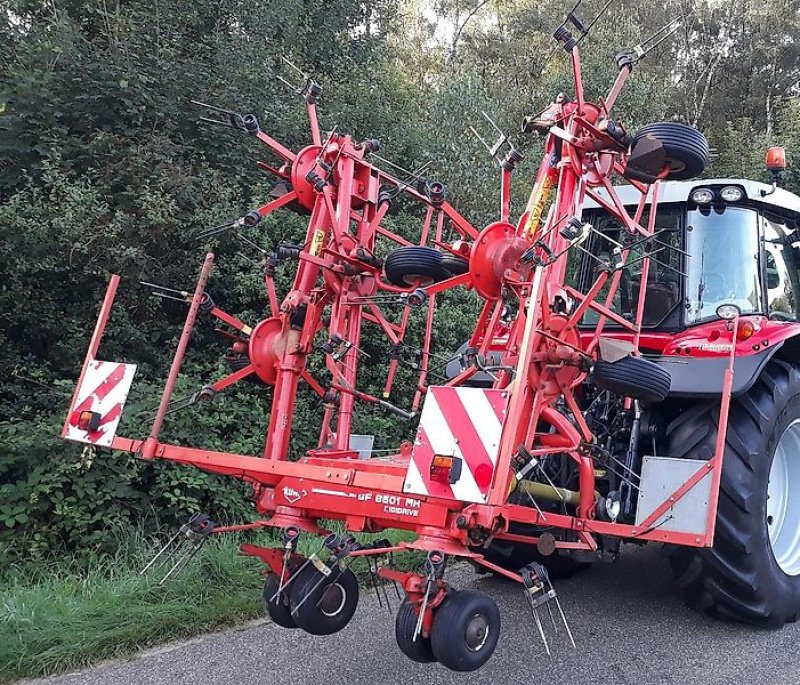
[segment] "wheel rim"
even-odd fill
[[[485,645],[488,639],[490,631],[488,620],[482,615],[476,613],[468,622],[465,631],[465,643],[470,652],[479,652]]]
[[[334,583],[327,587],[320,601],[319,606],[320,610],[325,616],[332,617],[340,613],[346,602],[346,593],[343,587],[338,583]]]
[[[767,494],[766,521],[769,540],[775,561],[784,573],[791,576],[800,575],[800,419],[796,419],[786,428],[777,445],[770,470]]]

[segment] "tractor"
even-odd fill
[[[120,279],[112,275],[61,435],[70,441],[196,467],[250,483],[258,519],[221,527],[206,514],[194,514],[147,566],[167,568],[162,581],[178,572],[215,535],[233,531],[274,530],[275,545],[242,544],[241,551],[265,564],[264,606],[275,625],[323,636],[343,629],[354,616],[361,590],[351,566],[363,558],[377,591],[394,582],[401,600],[394,626],[399,649],[412,660],[472,672],[486,663],[498,643],[501,614],[486,593],[452,588],[446,577],[447,564],[459,558],[518,583],[546,652],[551,651],[542,612],[575,644],[553,582],[599,561],[615,561],[623,544],[662,543],[690,604],[718,616],[774,628],[796,619],[800,608],[800,347],[798,339],[800,199],[776,187],[786,162],[779,147],[768,154],[773,185],[735,179],[693,181],[709,164],[709,145],[700,131],[674,122],[655,123],[631,133],[613,115],[615,102],[641,59],[676,29],[674,23],[616,57],[616,77],[606,96],[591,102],[584,93],[579,44],[592,28],[573,11],[554,33],[556,49],[569,55],[574,89],[523,122],[523,132],[542,135],[543,155],[524,212],[511,218],[511,179],[523,157],[511,138],[489,119],[497,138],[484,142],[500,176],[498,220],[477,228],[457,210],[444,183],[417,172],[384,172],[378,139],[358,140],[337,129],[321,132],[316,109],[323,87],[303,71],[292,89],[308,109],[310,143],[296,153],[265,133],[256,116],[205,105],[202,121],[247,134],[267,147],[271,158],[258,164],[278,181],[267,203],[204,237],[237,231],[257,246],[260,221],[273,211],[296,211],[309,217],[305,240],[262,251],[267,315],[259,322],[245,322],[215,304],[208,287],[215,255],[207,253],[194,290],[154,286],[159,294],[186,302],[188,311],[150,432],[134,438],[116,434],[136,365],[99,360],[98,353]],[[169,444],[160,436],[171,411],[201,408],[237,382],[256,381],[273,400],[262,456]],[[224,329],[230,373],[179,400],[172,394],[199,315],[214,318]],[[437,300],[464,288],[481,304],[473,332],[458,351],[433,349]],[[384,455],[352,432],[356,402],[379,408],[416,427],[415,437]],[[320,397],[318,445],[296,460],[289,459],[297,393],[301,382]],[[421,208],[422,226],[401,236],[383,221],[400,198]],[[412,530],[416,539],[398,544],[355,536],[390,529]],[[397,555],[412,550],[422,554],[421,566],[406,572],[392,565]],[[386,373],[379,387],[364,387],[359,369],[365,363]],[[277,292],[275,272],[288,267],[296,274],[288,292]],[[414,369],[412,390],[398,397],[399,368]],[[384,358],[365,355],[366,337],[383,340]],[[299,554],[300,536],[318,539],[316,552]],[[449,360],[443,380],[431,368],[443,355]]]

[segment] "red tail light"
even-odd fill
[[[98,430],[102,416],[98,412],[88,411],[81,411],[78,416],[77,425],[79,429],[89,432],[92,432]]]
[[[430,478],[432,481],[444,484],[453,484],[457,482],[461,476],[462,466],[462,460],[458,457],[453,456],[435,455],[432,461],[430,471]]]

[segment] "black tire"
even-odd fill
[[[654,362],[638,357],[629,356],[614,362],[599,360],[595,363],[590,379],[594,385],[619,395],[650,403],[661,402],[667,397],[671,384],[671,377],[668,371]]]
[[[413,605],[406,598],[398,609],[395,622],[395,635],[398,646],[403,653],[411,660],[420,663],[432,663],[437,660],[432,651],[430,638],[426,638],[419,634],[414,641],[413,637],[416,627],[418,616]]]
[[[398,287],[407,287],[415,285],[428,285],[448,278],[451,274],[442,266],[442,253],[436,249],[420,246],[407,246],[398,249],[389,254],[384,263],[384,269],[387,280]]]
[[[667,161],[670,165],[670,171],[666,178],[670,180],[687,180],[701,175],[709,163],[710,155],[708,141],[702,133],[691,127],[673,122],[661,122],[647,125],[637,131],[633,138],[634,147],[639,139],[650,136],[658,140],[662,143]]]
[[[291,614],[288,597],[286,592],[281,593],[278,597],[272,599],[277,592],[279,585],[277,576],[271,573],[267,578],[263,591],[263,599],[266,611],[271,620],[277,625],[286,628],[293,629],[298,627],[294,619]]]
[[[796,621],[800,612],[800,575],[788,576],[777,564],[769,539],[767,516],[767,489],[776,446],[786,427],[800,416],[800,366],[774,360],[769,362],[751,389],[731,402],[719,498],[714,546],[709,549],[670,547],[667,552],[674,575],[688,605],[716,617],[746,623],[766,628],[777,628],[788,622]],[[719,402],[698,402],[686,410],[668,426],[669,455],[708,460],[714,453],[719,417]]]
[[[467,672],[476,670],[482,667],[492,655],[498,642],[501,625],[499,610],[495,602],[485,594],[471,591],[450,591],[436,611],[431,632],[431,645],[436,659],[444,666],[454,671]]]
[[[441,255],[441,266],[452,276],[463,275],[469,271],[469,262],[462,258],[455,256],[454,254],[442,252]]]
[[[325,576],[313,566],[309,566],[293,581],[290,592],[290,600],[291,614],[298,627],[313,635],[330,635],[343,629],[353,617],[358,604],[359,588],[356,576],[348,568],[340,573],[335,565],[330,575]]]

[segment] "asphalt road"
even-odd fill
[[[387,683],[514,685],[518,683],[644,685],[660,683],[704,684],[797,685],[800,681],[800,623],[773,633],[719,622],[686,609],[673,591],[667,567],[656,549],[628,549],[616,565],[600,566],[556,585],[576,639],[576,651],[556,638],[552,658],[545,655],[520,589],[512,583],[475,575],[467,568],[454,568],[448,580],[458,588],[473,587],[491,594],[499,603],[503,624],[498,650],[484,668],[471,674],[456,674],[436,665],[410,663],[399,651],[393,638],[393,616],[378,608],[374,596],[365,595],[351,625],[335,636],[317,638],[296,630],[284,630],[266,621],[153,650],[128,661],[108,663],[73,674],[31,682],[50,685],[140,685],[224,683],[228,685],[383,685]]]

